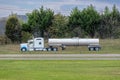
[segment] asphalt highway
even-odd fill
[[[120,54],[0,54],[0,60],[120,60]]]

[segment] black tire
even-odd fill
[[[58,48],[53,48],[53,51],[58,51]]]
[[[48,51],[52,51],[52,49],[50,48],[48,48]]]
[[[26,52],[28,50],[26,48],[22,48],[21,50],[22,52]]]
[[[95,47],[95,51],[99,51],[99,48],[97,47]]]
[[[91,47],[90,46],[89,51],[94,51],[94,49],[95,48]]]

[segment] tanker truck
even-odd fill
[[[89,51],[99,51],[101,48],[99,44],[99,39],[94,39],[86,38],[82,39],[84,38],[52,38],[48,39],[48,44],[47,42],[48,46],[48,47],[43,46],[46,44],[44,43],[44,38],[40,37],[36,38],[34,38],[30,40],[29,39],[27,43],[24,43],[20,44],[20,47],[21,51],[58,51],[58,47],[59,47],[63,48],[61,49],[64,50],[66,46],[87,46]]]

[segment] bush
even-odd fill
[[[0,36],[0,45],[9,44],[11,43],[11,40],[5,36]]]
[[[22,42],[27,42],[28,39],[32,38],[32,34],[31,34],[28,32],[22,31]]]

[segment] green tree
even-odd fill
[[[91,4],[89,7],[88,5],[88,7],[83,9],[82,11],[78,10],[78,8],[77,7],[73,9],[73,12],[72,10],[71,14],[69,18],[69,22],[70,28],[73,32],[73,35],[79,37],[85,37],[86,36],[95,37],[99,27],[98,24],[99,26],[100,15],[99,14]]]
[[[51,27],[49,31],[49,32],[51,35],[49,36],[54,37],[60,37],[58,38],[63,37],[67,37],[69,35],[68,32],[68,25],[67,27],[68,21],[68,17],[61,15],[63,14],[57,13],[59,14],[54,15],[53,25]]]
[[[30,39],[32,38],[32,34],[28,32],[22,31],[21,33],[22,37],[21,38],[22,42],[26,42]]]
[[[119,11],[114,4],[112,11],[110,12],[109,8],[107,6],[104,11],[104,12],[101,16],[100,26],[99,31],[98,31],[101,38],[119,38],[120,36],[119,37],[120,33],[120,21],[119,23],[120,19],[120,15]]]
[[[28,18],[28,23],[27,24],[23,24],[23,29],[24,31],[32,33],[34,36],[38,36],[38,35],[41,36],[40,31],[41,24],[40,26],[39,21],[39,11],[37,10],[33,10],[32,13],[27,14]],[[36,33],[37,35],[35,35]]]
[[[108,37],[111,33],[110,34],[111,30],[110,32],[111,29],[109,27],[110,21],[111,23],[110,19],[110,15],[111,13],[108,7],[106,6],[104,11],[101,15],[99,28],[98,31],[100,38],[108,38]],[[109,29],[110,29],[110,30],[109,31]]]
[[[81,27],[81,12],[76,6],[72,11],[69,17],[69,21],[68,25],[69,27],[69,31],[71,35],[71,37],[83,37],[85,33],[83,29]]]
[[[27,23],[23,23],[22,26],[22,31],[32,33],[32,29]]]
[[[81,13],[81,26],[83,30],[84,28],[84,30],[88,36],[93,37],[95,37],[99,27],[98,24],[99,26],[100,16],[100,15],[95,9],[92,5],[88,6],[87,8],[83,9],[83,11]]]
[[[48,9],[44,9],[43,6],[38,10],[36,9],[31,12],[33,13],[28,14],[28,26],[30,26],[30,27],[32,31],[31,31],[34,35],[36,37],[41,37],[39,36],[44,37],[44,33],[47,33],[49,28],[52,24],[53,17],[54,13],[52,10]]]
[[[112,31],[111,32],[111,38],[120,38],[120,13],[118,9],[117,10],[116,5],[114,5],[112,10],[111,15],[112,23],[110,24],[111,26]]]
[[[7,21],[6,25],[6,29],[5,33],[8,38],[11,39],[12,42],[21,42],[21,26],[19,21],[15,14],[11,14],[13,15],[10,15]]]
[[[27,40],[32,38],[33,37],[31,32],[33,31],[31,30],[30,25],[29,27],[27,23],[23,23],[22,26],[22,30],[21,34],[22,38],[21,37],[22,42],[27,42]]]

